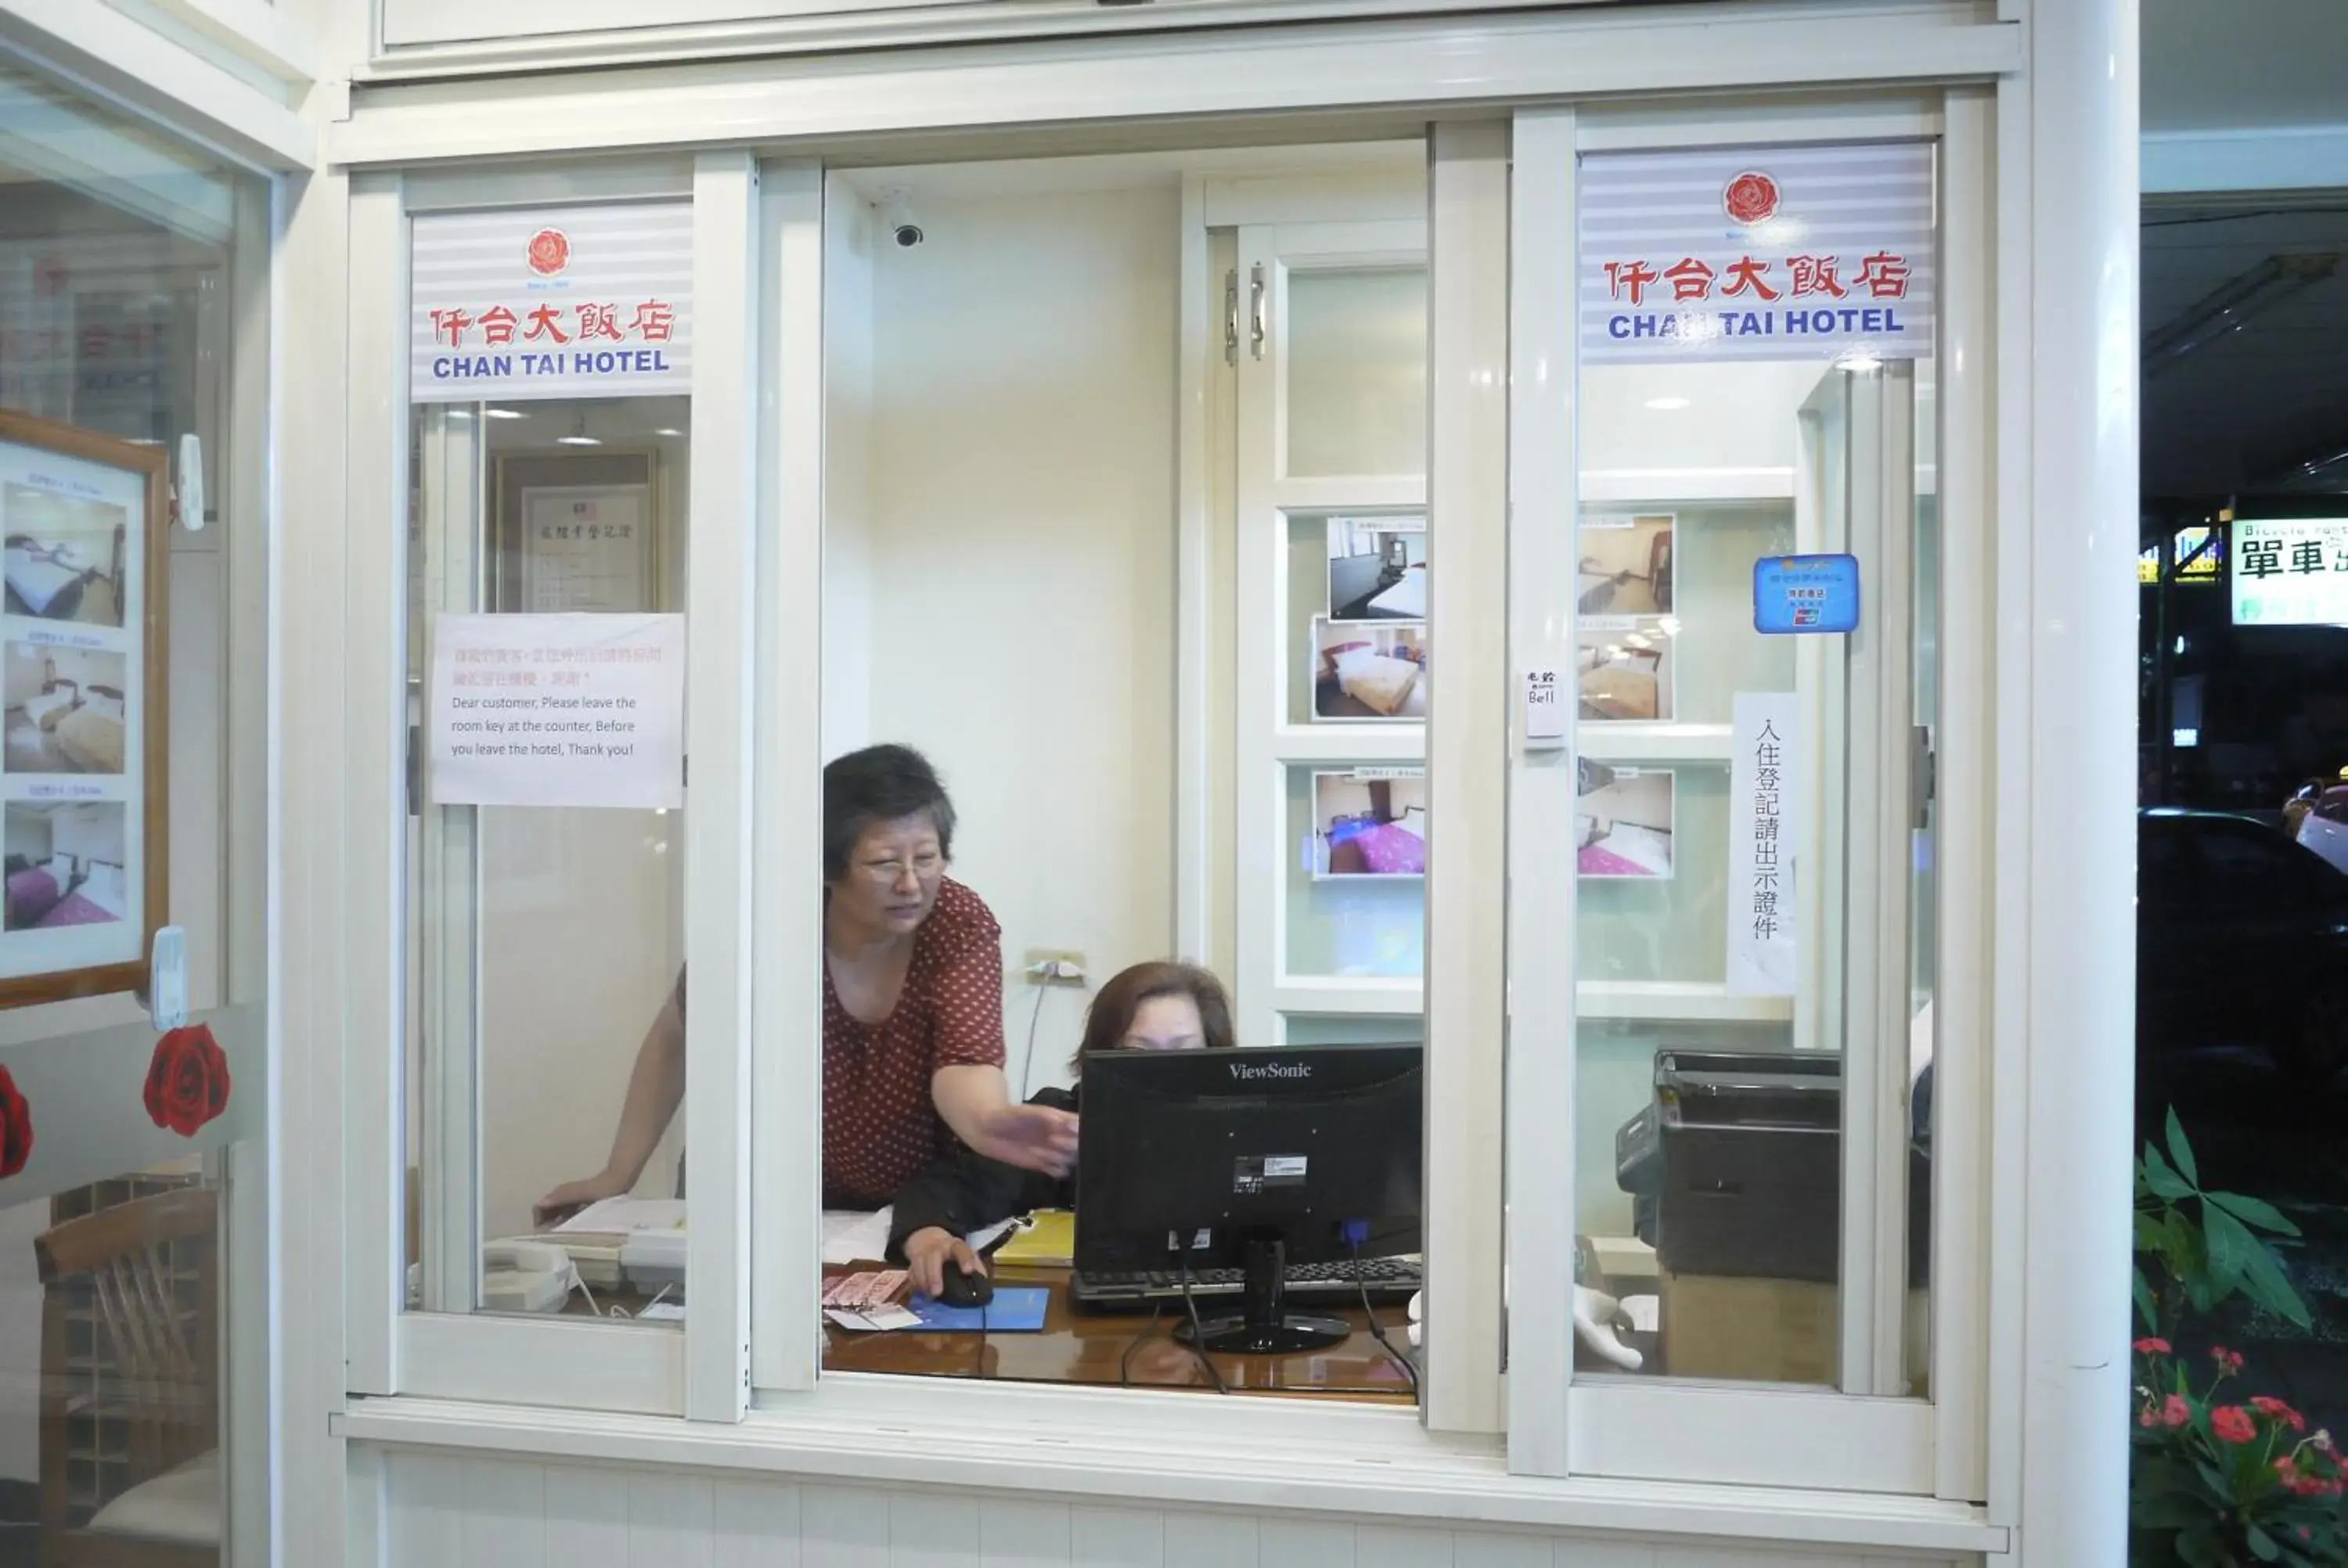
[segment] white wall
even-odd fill
[[[1175,406],[1179,194],[1170,182],[1147,189],[923,203],[922,247],[875,247],[870,542],[871,740],[914,743],[941,767],[961,815],[956,869],[1002,921],[1007,968],[1030,947],[1085,952],[1097,980],[1132,962],[1165,955],[1172,946]],[[1044,997],[1032,1082],[1050,1081],[1077,1038],[1081,999],[1058,990]],[[1005,999],[1011,1061],[1017,1076],[1038,992],[1012,985]]]
[[[1953,1559],[1876,1556],[1808,1549],[1685,1546],[1479,1529],[1466,1522],[1400,1526],[1394,1522],[1104,1503],[906,1488],[882,1489],[675,1471],[634,1471],[510,1460],[400,1453],[389,1460],[386,1568],[552,1568],[603,1561],[718,1568],[940,1568],[950,1563],[989,1568],[1953,1568]]]

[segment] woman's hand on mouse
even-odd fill
[[[1078,1118],[1068,1112],[1034,1104],[1004,1104],[989,1112],[983,1122],[977,1153],[1021,1168],[1064,1178],[1074,1168],[1077,1149]]]
[[[950,1263],[959,1266],[967,1275],[985,1275],[987,1267],[965,1241],[942,1227],[931,1226],[911,1233],[902,1243],[908,1275],[916,1292],[935,1300],[943,1290],[945,1266]]]

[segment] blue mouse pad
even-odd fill
[[[997,1286],[991,1303],[984,1307],[956,1307],[917,1295],[908,1303],[908,1309],[921,1319],[921,1327],[931,1331],[1041,1332],[1045,1324],[1049,1290],[1039,1286]]]

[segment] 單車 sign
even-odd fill
[[[1578,309],[1581,356],[1590,363],[1833,358],[1854,354],[1906,359],[1930,354],[1935,319],[1934,174],[1931,149],[1921,143],[1591,154],[1580,170]]]
[[[2235,625],[2348,625],[2348,518],[2239,520],[2234,525],[2231,619]],[[2181,581],[2186,575],[2181,564],[2177,575]]]
[[[681,395],[691,392],[692,293],[691,208],[685,202],[418,215],[413,221],[410,399],[421,403],[534,400],[614,395]]]

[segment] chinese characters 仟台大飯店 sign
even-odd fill
[[[1754,579],[1754,628],[1762,635],[1840,634],[1857,630],[1861,610],[1860,578],[1857,559],[1846,554],[1762,558],[1756,562]]]
[[[2348,518],[2239,520],[2233,524],[2232,620],[2235,625],[2348,625]]]
[[[1581,353],[1586,363],[1835,358],[1856,354],[1909,360],[1931,354],[1934,315],[1934,174],[1932,150],[1921,142],[1686,151],[1594,153],[1582,159],[1579,183]]]
[[[667,202],[420,215],[413,220],[410,396],[417,403],[535,400],[611,395],[685,395],[691,391],[692,298],[691,209],[688,203]]]
[[[673,614],[561,613],[557,614],[444,614],[435,618],[430,726],[431,799],[438,804],[672,808],[683,805],[684,617]]]
[[[1792,996],[1797,982],[1797,853],[1807,806],[1804,759],[1799,742],[1799,697],[1792,692],[1737,692],[1733,700],[1730,866],[1727,903],[1727,989],[1735,996]]]

